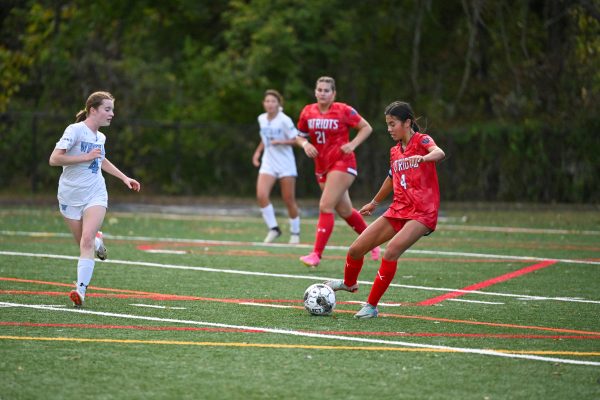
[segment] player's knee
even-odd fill
[[[365,255],[369,250],[367,247],[359,243],[354,242],[349,248],[348,253],[348,254],[351,258],[355,259],[359,259],[365,256]]]
[[[80,246],[81,250],[87,250],[94,249],[94,236],[86,237],[87,236],[82,236],[80,243]]]

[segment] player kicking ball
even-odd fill
[[[371,202],[362,207],[359,212],[363,215],[371,215],[379,203],[393,191],[393,201],[385,213],[366,228],[352,244],[347,254],[343,280],[331,280],[324,283],[336,291],[356,292],[358,288],[357,280],[362,268],[364,257],[371,249],[388,241],[381,263],[365,305],[354,317],[360,319],[374,318],[378,316],[377,305],[395,276],[399,257],[423,236],[431,233],[436,229],[440,199],[436,163],[445,158],[445,154],[428,134],[420,133],[411,107],[408,103],[397,101],[387,106],[384,113],[389,134],[397,143],[390,151],[390,172]]]

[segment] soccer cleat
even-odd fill
[[[320,258],[318,254],[314,252],[311,253],[305,256],[303,256],[299,258],[301,262],[305,264],[307,266],[313,268],[318,266],[320,262]]]
[[[364,319],[375,318],[378,316],[378,311],[377,307],[371,305],[367,303],[366,303],[359,312],[357,312],[354,316],[354,318],[360,319]]]
[[[101,260],[106,260],[107,256],[107,250],[105,246],[104,245],[103,239],[103,235],[101,231],[98,231],[95,238],[95,253],[97,258]]]
[[[76,290],[72,290],[69,294],[69,296],[73,303],[75,307],[81,307],[83,303],[84,299],[84,297],[80,292]]]
[[[300,242],[300,238],[299,234],[294,234],[292,233],[289,240],[289,244],[299,244]]]
[[[347,286],[344,282],[344,281],[340,279],[338,280],[330,280],[323,283],[328,286],[334,290],[334,291],[338,291],[342,290],[347,291],[353,293],[358,291],[358,287],[359,287],[358,283],[355,284],[351,286]]]
[[[375,261],[379,260],[380,256],[381,250],[379,246],[377,246],[371,250],[371,259]]]
[[[273,228],[271,228],[268,233],[263,242],[266,243],[270,243],[281,236],[281,230],[277,227]]]

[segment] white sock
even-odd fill
[[[296,235],[300,233],[300,217],[298,216],[295,218],[291,218],[289,219],[290,227],[290,233]]]
[[[271,203],[269,205],[261,209],[262,216],[266,224],[269,228],[269,229],[273,229],[278,226],[275,215],[275,212],[273,207]]]
[[[96,237],[94,238],[95,250],[97,251],[99,250],[102,243],[102,240],[100,238]]]
[[[78,263],[77,274],[77,290],[83,295],[85,295],[87,287],[89,284],[92,278],[95,261],[92,259],[79,259]]]

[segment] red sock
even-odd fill
[[[389,261],[382,258],[381,265],[375,278],[374,283],[370,292],[367,302],[372,306],[376,306],[383,295],[389,286],[393,279],[397,269],[397,261]]]
[[[362,256],[360,259],[354,259],[347,255],[346,260],[344,271],[344,282],[347,286],[351,286],[357,283],[358,274],[359,275],[363,265],[364,259]]]
[[[334,223],[335,217],[333,213],[320,213],[318,222],[317,227],[316,238],[313,251],[321,257],[321,256],[334,228]]]
[[[359,234],[363,232],[367,227],[367,225],[364,219],[360,213],[355,209],[353,209],[351,215],[347,218],[345,218],[345,220],[350,227],[356,232]]]

